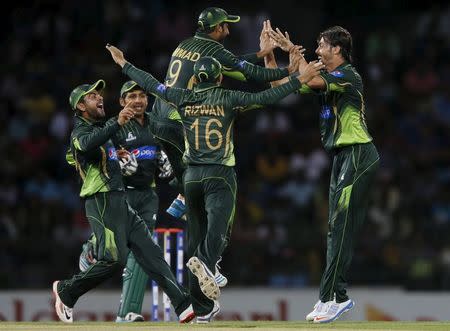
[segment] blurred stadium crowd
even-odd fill
[[[13,9],[5,19],[7,28],[1,31],[2,74],[0,78],[0,152],[5,156],[0,164],[0,288],[48,288],[53,280],[70,274],[76,266],[81,244],[90,233],[78,195],[79,185],[75,172],[65,163],[65,153],[71,128],[73,114],[68,104],[69,92],[77,85],[103,78],[107,83],[105,98],[107,115],[118,113],[119,87],[126,80],[103,47],[108,42],[121,47],[131,62],[163,79],[172,51],[180,41],[194,33],[199,12],[211,3],[204,1],[187,5],[180,1],[101,1],[91,0],[80,5],[74,1],[39,1],[39,5]],[[345,26],[353,35],[355,64],[364,79],[368,125],[381,155],[381,164],[367,221],[358,243],[349,277],[351,285],[401,285],[411,289],[450,289],[450,23],[450,6],[442,1],[428,8],[406,7],[392,1],[379,1],[374,4],[338,4],[320,0],[303,7],[295,1],[244,3],[235,1],[213,3],[242,17],[241,22],[231,26],[231,34],[225,42],[226,47],[238,54],[258,51],[259,33],[264,19],[271,18],[273,26],[288,30],[293,40],[308,48],[307,58],[313,60],[317,34],[325,28],[337,24]],[[329,160],[320,143],[318,123],[318,106],[312,97],[293,95],[272,107],[238,116],[235,138],[239,192],[237,212],[232,239],[223,261],[223,271],[233,285],[314,286],[318,284],[325,259],[325,238],[327,227]],[[164,212],[176,193],[164,182],[160,182],[160,225],[177,225]],[[259,90],[268,86],[225,80],[226,87]],[[286,56],[277,50],[278,62],[286,64]],[[117,286],[122,281],[119,276],[105,286]]]

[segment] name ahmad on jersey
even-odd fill
[[[202,105],[198,105],[186,106],[184,109],[184,114],[186,117],[189,116],[216,116],[225,117],[224,109],[224,105],[208,105],[204,104]]]
[[[193,52],[185,50],[182,48],[179,47],[175,49],[172,55],[173,57],[177,57],[181,59],[185,59],[195,62],[201,57],[201,54],[197,52]]]

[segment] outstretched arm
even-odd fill
[[[264,57],[272,55],[274,49],[279,46],[269,38],[268,27],[270,27],[270,20],[263,21],[263,26],[260,37],[260,50],[251,61],[245,61],[244,59],[236,57],[234,54],[224,49],[213,55],[222,63],[224,70],[223,74],[232,78],[241,80],[252,79],[261,82],[269,82],[281,79],[296,71],[297,67],[291,64],[286,68],[280,69],[277,67],[271,68],[267,68],[249,63],[255,61],[257,57]]]
[[[247,54],[249,55],[240,56],[240,58],[254,64],[258,62],[273,54],[273,50],[279,46],[269,38],[271,37],[268,34],[268,26],[270,26],[270,20],[264,20],[263,23],[263,27],[260,34],[260,49],[257,53]]]
[[[107,44],[105,48],[110,52],[113,59],[118,65],[122,67],[122,72],[128,76],[147,92],[155,96],[160,98],[176,107],[182,101],[185,90],[176,88],[169,88],[157,80],[154,76],[147,72],[135,67],[125,59],[123,52],[121,50],[114,46]]]
[[[305,49],[301,46],[297,46],[292,43],[290,39],[289,33],[286,31],[284,35],[277,27],[276,32],[272,29],[270,21],[265,22],[266,35],[270,42],[276,45],[289,54],[290,63],[297,63],[296,71],[301,60],[304,60],[303,55]],[[275,57],[272,52],[272,54],[268,54],[265,58],[265,66],[269,68],[274,68],[278,67]],[[280,80],[271,82],[271,86],[274,87],[279,86],[287,82],[288,78],[287,77]]]
[[[289,51],[295,46],[290,39],[289,35],[286,31],[284,35],[277,27],[275,32],[273,29],[268,30],[268,33],[273,41],[279,45],[279,47],[285,51]],[[306,86],[302,87],[301,92],[306,93],[311,92],[312,89],[326,89],[326,85],[323,79],[319,76],[315,77],[306,84]],[[299,63],[299,73],[301,74],[305,69],[308,64],[306,60],[302,57]],[[272,67],[277,63],[272,61],[268,64]],[[279,82],[274,82],[273,86],[279,85],[281,81],[277,81]]]
[[[275,103],[283,98],[299,89],[303,83],[305,84],[320,73],[320,70],[324,68],[324,66],[321,62],[313,61],[308,64],[303,75],[295,77],[290,77],[288,82],[279,86],[256,93],[234,92],[233,95],[233,104],[237,105],[234,109],[241,110],[246,110],[255,108],[259,105],[266,105]]]

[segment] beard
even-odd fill
[[[90,118],[97,121],[102,120],[105,116],[105,114],[104,109],[100,109],[96,107],[96,108],[91,109],[87,110],[87,112]]]

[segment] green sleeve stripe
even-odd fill
[[[247,80],[243,73],[238,71],[227,71],[225,70],[221,73],[226,76],[232,78],[236,80],[243,81],[247,81]]]
[[[79,150],[82,151],[80,144],[78,140],[78,138],[74,138],[73,141],[74,147]]]
[[[314,91],[314,90],[310,88],[307,84],[302,84],[301,89],[300,87],[299,92],[302,94],[306,94],[313,93]]]
[[[72,153],[71,149],[69,148],[66,153],[66,159],[67,163],[71,166],[76,166],[76,163]]]

